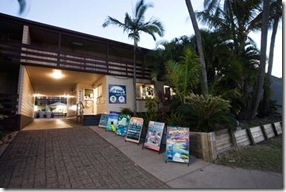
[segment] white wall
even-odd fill
[[[106,78],[107,80],[106,76],[103,76],[103,77],[94,83],[94,88],[98,87],[100,84],[102,87],[102,96],[97,98],[94,99],[96,99],[95,104],[96,102],[95,106],[96,104],[96,110],[97,114],[109,113],[109,111],[107,107],[108,97],[107,99],[108,95],[107,96],[108,92],[108,89],[106,85]]]
[[[109,110],[110,111],[115,111],[120,112],[122,108],[128,108],[132,110],[133,110],[133,96],[134,98],[133,89],[133,79],[131,78],[120,77],[110,76],[106,76],[106,97],[107,107]],[[125,85],[126,87],[126,104],[109,104],[109,93],[108,86],[109,84],[118,85]]]
[[[122,108],[128,108],[133,111],[133,100],[134,96],[133,91],[133,80],[132,78],[120,77],[108,75],[104,76],[93,84],[93,89],[94,89],[101,85],[102,87],[102,96],[97,98],[95,98],[95,108],[94,112],[97,114],[108,113],[111,111],[115,111],[120,112]],[[109,92],[108,87],[110,84],[115,85],[125,85],[126,87],[126,104],[110,104],[109,101]],[[137,111],[140,112],[144,112],[146,111],[145,104],[145,100],[137,100]],[[164,83],[159,81],[155,88],[159,89],[155,91],[157,96],[157,91],[159,90],[163,91],[163,87]],[[90,88],[90,85],[78,84],[76,88],[76,90],[87,88]],[[139,83],[143,83],[152,84],[151,80],[141,79],[137,79],[138,84]],[[85,114],[87,114],[86,111]]]
[[[25,66],[20,65],[19,80],[18,93],[19,95],[18,114],[24,115],[29,117],[33,117],[34,115],[34,104],[35,100],[33,96],[34,92],[31,82],[26,69]]]
[[[72,110],[71,108],[72,106],[77,104],[76,91],[75,89],[74,91],[69,94],[70,95],[73,97],[67,98],[67,115],[68,117],[73,116],[77,115],[76,114],[76,110]]]

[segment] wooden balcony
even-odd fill
[[[62,49],[46,48],[42,46],[36,46],[24,44],[15,43],[6,41],[0,41],[0,46],[1,62],[6,62],[16,63],[24,65],[47,67],[60,69],[64,69],[78,71],[96,73],[101,74],[121,76],[128,77],[133,77],[133,63],[127,60],[119,59],[114,59],[108,56],[104,57],[100,57],[89,54],[80,53],[76,53],[71,51],[67,51]],[[147,68],[144,68],[143,64],[138,62],[136,65],[136,77],[143,79],[151,79],[151,70]]]

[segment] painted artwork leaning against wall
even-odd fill
[[[171,161],[185,163],[189,163],[189,128],[185,127],[179,127],[167,126],[166,146],[165,160],[167,161]]]

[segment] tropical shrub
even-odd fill
[[[166,124],[169,126],[178,126],[176,125],[185,126],[182,123],[182,118],[183,118],[182,114],[177,111],[171,111],[169,115],[166,118]]]
[[[126,114],[131,116],[133,114],[132,110],[129,109],[131,108],[121,108],[121,111],[119,111],[123,114]]]
[[[199,59],[195,52],[190,49],[186,49],[185,54],[179,62],[176,62],[172,60],[168,61],[166,65],[166,78],[168,82],[175,91],[179,98],[182,103],[184,103],[186,98],[198,84],[199,82],[199,74],[200,68]]]
[[[226,128],[235,129],[237,125],[237,122],[233,115],[230,112],[230,105],[228,101],[223,99],[219,96],[205,95],[207,96],[191,94],[186,98],[188,106],[187,110],[190,122],[189,121],[190,126],[194,131],[198,131],[209,132],[218,130],[220,128]]]

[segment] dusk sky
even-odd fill
[[[111,25],[105,28],[102,27],[102,25],[108,15],[122,21],[126,12],[132,14],[137,1],[138,0],[67,0],[27,0],[27,9],[22,15],[18,15],[18,5],[17,0],[0,0],[0,12],[6,14],[55,26],[85,33],[130,44],[133,44],[132,40],[127,38],[127,34],[123,33],[122,29]],[[190,20],[188,16],[188,12],[184,0],[146,0],[154,5],[154,7],[147,10],[146,21],[153,17],[160,20],[163,24],[165,28],[165,34],[163,38],[158,37],[156,42],[153,41],[152,37],[146,34],[142,34],[140,39],[139,46],[151,49],[156,48],[156,43],[163,41],[170,41],[175,38],[185,35],[189,36],[194,34],[193,28]],[[274,55],[274,65],[272,74],[277,77],[282,77],[282,22],[280,22],[277,34]],[[192,1],[193,5],[195,11],[203,11],[203,0],[198,1]],[[251,34],[251,37],[256,41],[258,49],[260,49],[260,33]],[[268,38],[269,40],[268,47],[270,42],[271,31],[268,31]]]

